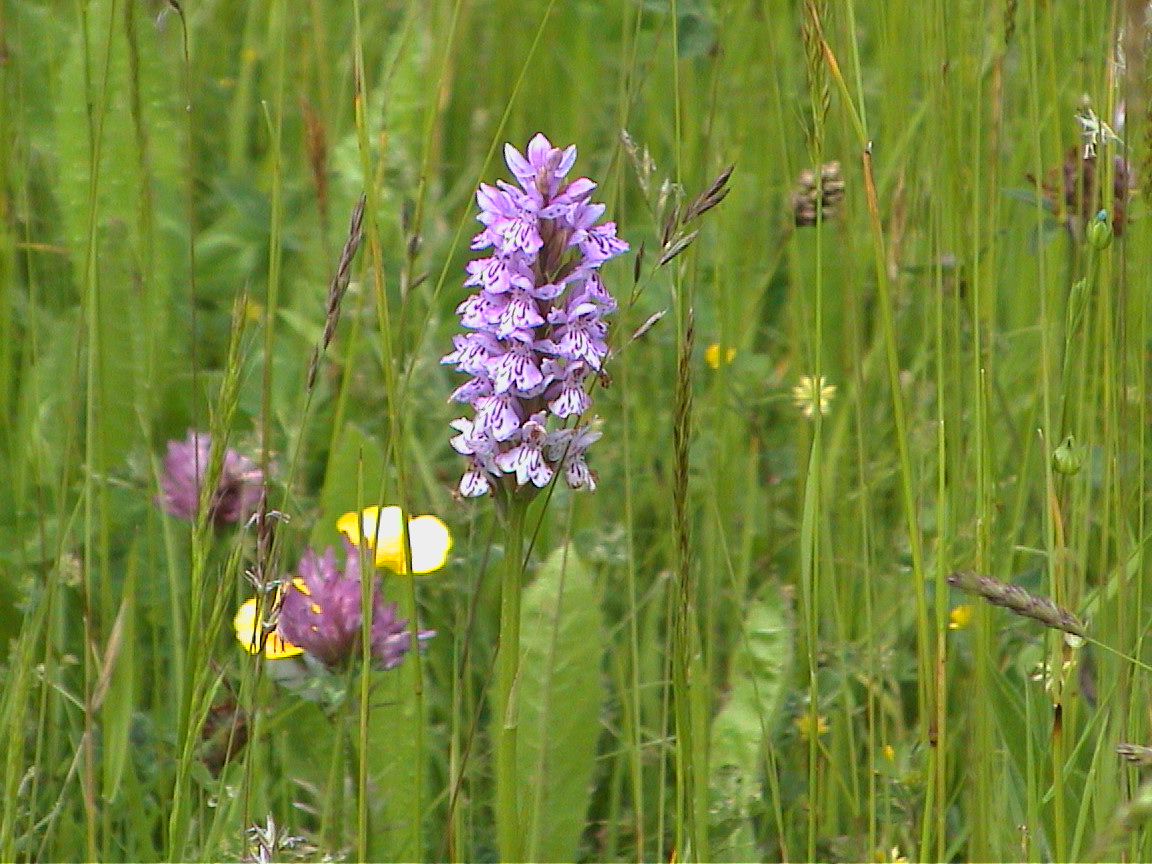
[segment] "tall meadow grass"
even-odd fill
[[[0,741],[0,860],[499,860],[838,860],[1147,860],[1149,704],[1147,540],[1152,148],[1147,11],[1143,2],[758,0],[215,3],[202,0],[2,0],[0,17]],[[460,376],[440,359],[452,349],[480,183],[511,179],[501,155],[539,132],[579,153],[573,176],[589,176],[631,251],[602,269],[617,302],[606,374],[595,384],[594,493],[550,485],[527,508],[520,540],[509,540],[491,500],[455,494],[465,462],[449,443]],[[334,673],[305,658],[265,659],[238,644],[231,620],[255,589],[291,577],[304,550],[341,546],[337,518],[377,503],[442,518],[454,537],[446,566],[421,576],[379,570],[383,595],[410,624],[437,634],[388,672],[358,660]],[[199,519],[180,521],[161,508],[165,446],[194,429],[211,435],[210,477],[235,450],[269,480],[255,518],[220,528],[202,489]],[[516,669],[497,663],[503,597],[521,572]],[[500,772],[495,742],[515,706],[513,760]],[[691,205],[711,188],[719,202],[694,219]]]

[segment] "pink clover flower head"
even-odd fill
[[[335,551],[329,546],[321,555],[307,549],[297,565],[297,576],[287,585],[279,614],[277,633],[281,638],[303,650],[331,668],[345,668],[359,656],[362,624],[361,609],[361,575],[359,552],[346,538],[343,543],[345,557],[343,569],[337,565]],[[396,667],[409,649],[411,640],[407,620],[396,617],[396,603],[385,604],[378,586],[373,586],[371,648],[375,667],[385,670]],[[421,630],[418,635],[421,643],[432,637],[435,631]]]
[[[469,262],[464,284],[477,290],[456,308],[464,334],[453,336],[453,350],[440,361],[471,377],[453,392],[451,399],[471,406],[473,417],[454,420],[453,448],[468,458],[468,467],[459,484],[459,493],[468,498],[493,492],[532,494],[549,483],[558,472],[572,489],[595,489],[595,476],[583,459],[588,445],[600,435],[579,422],[592,405],[586,381],[601,372],[608,353],[606,317],[618,307],[600,279],[601,264],[629,250],[611,222],[600,222],[606,207],[589,199],[597,184],[585,178],[565,180],[576,160],[576,147],[558,148],[537,133],[522,154],[510,144],[505,146],[505,160],[517,184],[498,181],[495,187],[482,183],[477,193],[481,229],[470,248],[490,251],[490,256]]]
[[[168,441],[160,482],[161,492],[156,501],[166,513],[183,520],[195,521],[199,506],[201,486],[208,468],[212,438],[206,433],[189,430],[185,440]],[[220,473],[208,505],[208,521],[218,528],[239,523],[247,519],[258,507],[263,490],[264,474],[253,461],[228,448],[224,452]]]

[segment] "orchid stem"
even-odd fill
[[[524,563],[524,530],[526,506],[523,502],[511,501],[503,512],[506,536],[503,579],[501,591],[501,617],[497,659],[497,702],[500,712],[495,716],[496,730],[496,819],[499,856],[501,861],[511,862],[522,860],[517,767],[518,685],[520,657],[520,596]]]

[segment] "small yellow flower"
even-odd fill
[[[836,385],[828,384],[824,376],[812,376],[804,375],[799,379],[799,383],[792,388],[793,401],[805,417],[810,419],[818,412],[825,415],[829,413],[831,401],[835,396],[837,389]]]
[[[794,725],[801,737],[807,740],[812,737],[814,726],[815,735],[818,736],[827,732],[829,727],[826,717],[822,715],[816,715],[810,711],[796,716],[793,721]]]
[[[234,618],[233,625],[237,640],[252,654],[260,653],[261,631],[257,617],[257,599],[253,598],[246,601],[239,609]],[[283,639],[274,630],[267,634],[264,644],[263,654],[266,659],[282,659],[302,654],[304,650]],[[297,577],[294,581],[304,591],[303,581]]]
[[[885,757],[889,762],[894,761],[895,757],[895,752],[893,746],[890,744],[884,744],[882,747],[882,752]]]
[[[246,298],[243,300],[243,307],[242,311],[245,319],[250,322],[260,322],[264,316],[264,305]]]
[[[721,355],[723,352],[723,362],[726,364],[732,361],[736,353],[736,349],[732,347],[726,347],[722,349],[718,343],[712,343],[707,346],[704,351],[704,358],[706,363],[713,369],[718,369],[721,364]]]
[[[887,853],[882,850],[874,850],[872,858],[878,864],[907,864],[908,860],[907,857],[902,855],[898,846],[893,846]]]
[[[949,619],[948,628],[953,630],[960,629],[966,626],[970,623],[974,613],[974,604],[963,604],[955,607],[949,612]]]
[[[405,573],[401,532],[401,508],[395,505],[383,507],[371,505],[358,514],[353,511],[338,517],[337,528],[354,544],[358,544],[362,537],[367,548],[374,551],[374,563],[379,566],[385,566],[397,573]],[[442,567],[452,546],[452,538],[446,525],[437,516],[423,515],[409,519],[408,539],[412,561],[412,571],[418,574],[431,572]]]

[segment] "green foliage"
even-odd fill
[[[520,711],[519,758],[526,859],[538,861],[574,861],[586,818],[605,690],[600,673],[604,645],[600,585],[571,546],[554,550],[538,567],[533,581],[524,592],[522,611],[522,655],[519,684]]]
[[[410,673],[379,674],[373,692],[374,705],[370,715],[368,746],[363,758],[367,761],[371,794],[372,832],[370,850],[371,860],[411,860],[419,858],[422,845],[421,802],[426,798],[418,744],[421,726],[426,722],[420,711],[421,704],[414,696]]]
[[[540,132],[579,149],[578,165],[641,260],[612,261],[603,277],[620,302],[606,378],[594,393],[603,437],[589,453],[599,484],[594,496],[554,488],[526,546],[517,762],[524,853],[537,860],[1026,860],[1149,859],[1148,790],[1115,746],[1147,743],[1148,356],[1152,341],[1146,21],[1141,4],[849,2],[444,2],[169,3],[162,0],[2,0],[0,43],[0,729],[0,860],[236,860],[254,853],[258,825],[270,859],[494,860],[496,845],[492,714],[502,546],[492,505],[452,497],[463,462],[448,442],[458,376],[440,363],[455,329],[478,183],[507,179],[500,148]],[[336,517],[360,505],[397,503],[448,522],[456,543],[443,571],[413,578],[377,573],[400,613],[439,633],[391,672],[322,674],[301,660],[260,661],[238,647],[229,622],[258,575],[289,577],[303,549],[337,543]],[[156,508],[165,442],[202,429],[257,462],[271,478],[272,527],[185,525]],[[956,570],[987,574],[1066,608],[1086,624],[1088,647],[948,586]],[[352,206],[366,192],[363,242],[312,389],[305,387]],[[655,266],[685,205],[735,162],[729,197],[688,227],[700,233],[667,266]],[[229,750],[215,717],[235,718],[245,737],[215,774],[202,758],[207,743]],[[843,187],[813,187],[823,164]],[[821,202],[819,227],[796,216]]]
[[[791,610],[777,588],[769,588],[764,599],[754,599],[749,605],[732,654],[727,701],[712,721],[710,761],[710,787],[716,800],[712,808],[713,828],[719,836],[713,841],[712,848],[727,861],[751,860],[758,857],[752,827],[748,820],[764,799],[761,767],[765,744],[776,737],[779,715],[792,673],[794,637]]]

